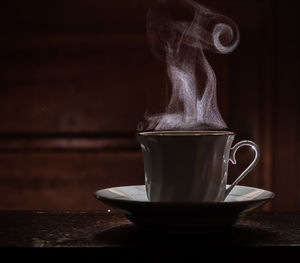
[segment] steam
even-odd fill
[[[138,130],[178,130],[195,129],[199,130],[212,129],[226,129],[227,127],[219,112],[217,105],[216,88],[216,77],[214,72],[204,55],[204,51],[226,54],[234,50],[239,41],[239,33],[236,24],[229,18],[216,13],[194,1],[190,0],[179,0],[178,3],[184,8],[192,14],[191,19],[174,14],[174,10],[162,4],[158,7],[149,9],[147,16],[147,34],[150,46],[153,53],[158,59],[166,62],[168,76],[171,86],[171,92],[169,101],[163,113],[152,115],[145,113],[145,121],[139,124]]]

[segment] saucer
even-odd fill
[[[274,197],[274,193],[258,188],[236,185],[227,197],[224,202],[186,203],[158,202],[153,202],[148,200],[146,194],[144,185],[135,185],[133,186],[125,186],[102,189],[95,192],[95,197],[102,202],[123,212],[128,219],[137,225],[143,228],[155,230],[169,230],[173,232],[192,232],[218,230],[230,227],[235,223],[241,213],[251,211],[263,205]]]

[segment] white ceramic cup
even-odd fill
[[[144,167],[145,183],[147,196],[150,201],[169,202],[222,202],[237,183],[239,183],[256,165],[259,159],[259,147],[251,141],[246,140],[239,142],[232,147],[232,143],[234,139],[235,133],[228,131],[153,131],[151,132],[140,132],[136,134],[137,139],[141,146],[143,157]],[[249,146],[255,151],[255,156],[252,162],[233,183],[230,187],[226,189],[228,168],[229,161],[236,163],[235,155],[238,149],[243,146]]]

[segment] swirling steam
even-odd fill
[[[152,115],[145,113],[145,120],[138,125],[138,130],[187,130],[226,129],[227,127],[219,112],[217,105],[216,88],[216,77],[212,68],[204,55],[204,51],[226,54],[234,50],[239,41],[239,33],[236,24],[229,18],[214,12],[195,1],[189,0],[180,0],[176,3],[190,13],[192,18],[183,17],[178,14],[174,14],[174,10],[163,3],[158,7],[149,8],[147,16],[147,34],[150,47],[156,58],[165,62],[167,67],[167,72],[171,86],[171,92],[169,101],[164,113]]]

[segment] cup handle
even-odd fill
[[[254,150],[255,154],[254,160],[251,163],[238,177],[231,185],[230,187],[226,189],[225,194],[225,198],[227,197],[230,192],[231,192],[235,185],[237,185],[251,170],[256,166],[258,162],[260,157],[260,153],[258,145],[251,141],[247,140],[243,140],[234,145],[231,149],[230,152],[229,160],[234,164],[238,163],[236,161],[235,155],[237,151],[240,147],[247,146],[249,146]]]

